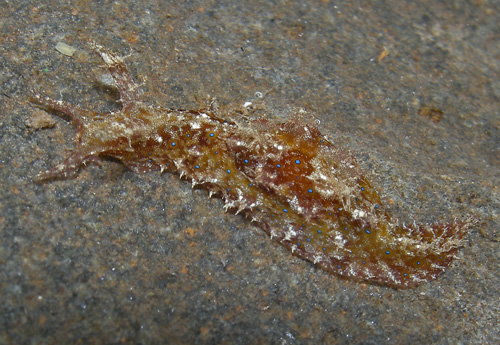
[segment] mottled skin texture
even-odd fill
[[[328,271],[343,276],[399,288],[407,288],[435,278],[449,266],[462,242],[470,221],[454,221],[443,224],[400,226],[393,223],[384,208],[376,191],[364,177],[355,160],[349,153],[336,147],[321,135],[317,129],[298,120],[277,124],[266,120],[227,122],[210,109],[192,111],[151,107],[140,101],[135,84],[121,58],[101,46],[91,42],[91,47],[104,61],[115,82],[121,97],[122,110],[110,113],[100,113],[35,94],[30,100],[44,108],[68,115],[77,128],[75,151],[54,168],[38,175],[39,180],[70,177],[76,174],[81,166],[96,161],[105,156],[116,158],[137,174],[156,170],[178,173],[192,181],[193,186],[200,185],[223,198],[226,208],[244,213],[274,239],[297,255]]]

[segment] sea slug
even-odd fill
[[[73,177],[80,167],[99,160],[103,156],[116,158],[133,171],[141,174],[156,170],[176,173],[224,199],[225,208],[244,214],[267,233],[294,254],[330,272],[355,279],[398,288],[408,288],[435,278],[449,266],[464,241],[464,236],[472,222],[468,220],[456,220],[446,223],[423,225],[399,225],[392,221],[376,191],[365,178],[354,157],[348,152],[333,145],[315,127],[294,119],[284,123],[276,123],[263,119],[256,120],[226,121],[215,111],[210,109],[192,110],[170,109],[148,106],[139,99],[138,89],[122,58],[95,42],[90,42],[91,48],[100,56],[114,80],[121,98],[121,110],[107,113],[87,110],[60,100],[56,100],[34,93],[29,100],[42,108],[67,115],[76,126],[76,149],[63,161],[51,169],[39,174],[37,180]]]

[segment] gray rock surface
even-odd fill
[[[499,181],[500,181],[500,3],[461,1],[125,1],[75,2],[74,4],[46,1],[3,1],[0,7],[0,344],[488,344],[499,343],[500,287],[499,252]],[[438,280],[404,291],[358,283],[331,275],[292,255],[239,215],[224,212],[220,199],[209,199],[206,190],[191,190],[191,185],[174,175],[154,173],[136,176],[116,161],[82,169],[77,179],[35,185],[32,177],[57,163],[72,147],[74,128],[63,119],[55,118],[55,126],[26,100],[32,88],[90,109],[116,109],[115,94],[96,82],[107,79],[99,60],[86,45],[90,38],[127,58],[127,64],[143,90],[144,100],[167,107],[198,108],[210,97],[216,98],[221,110],[239,109],[246,102],[254,102],[256,113],[282,122],[296,115],[300,107],[311,113],[322,133],[352,151],[377,187],[394,216],[405,222],[429,222],[474,215],[480,219],[459,258]],[[71,57],[54,49],[59,41],[78,49]]]

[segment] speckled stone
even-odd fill
[[[479,2],[390,1],[380,2],[360,1],[337,3],[332,1],[162,2],[78,2],[73,4],[45,1],[34,3],[21,0],[0,5],[0,116],[0,344],[146,344],[150,343],[209,344],[257,343],[392,344],[480,344],[497,342],[500,336],[498,240],[499,233],[500,125],[498,114],[500,55],[498,23],[500,10],[497,3]],[[424,223],[471,213],[482,219],[477,229],[473,229],[458,261],[438,280],[407,291],[361,284],[335,277],[293,256],[240,216],[224,212],[220,201],[172,175],[154,173],[137,176],[113,160],[83,169],[76,179],[37,185],[32,180],[38,172],[61,160],[72,147],[73,127],[59,118],[54,128],[36,130],[25,125],[36,110],[26,100],[31,87],[78,104],[106,110],[116,109],[116,93],[93,81],[106,80],[98,59],[89,51],[86,41],[90,38],[123,55],[137,80],[144,80],[143,97],[168,107],[198,108],[212,95],[222,109],[234,109],[251,100],[260,106],[255,112],[283,122],[299,107],[314,114],[320,130],[338,144],[352,150],[400,221],[413,222],[409,214]],[[58,52],[54,46],[61,41],[78,49],[71,58]]]

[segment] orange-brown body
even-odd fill
[[[158,108],[145,105],[139,98],[136,85],[129,74],[122,59],[98,44],[90,44],[103,60],[114,79],[121,96],[122,110],[113,113],[101,114],[38,95],[32,96],[32,101],[46,108],[53,109],[68,115],[77,126],[76,150],[56,167],[41,174],[38,179],[73,176],[82,165],[106,156],[117,158],[134,172],[143,173],[155,170],[176,172],[223,198],[227,208],[244,213],[277,241],[297,255],[328,271],[344,276],[399,288],[407,288],[435,278],[449,266],[462,242],[470,221],[458,221],[442,224],[402,226],[394,224],[385,210],[376,191],[364,177],[355,160],[349,153],[336,147],[321,135],[317,129],[294,120],[279,125],[266,120],[231,122],[224,121],[219,115],[208,109],[191,111]]]

